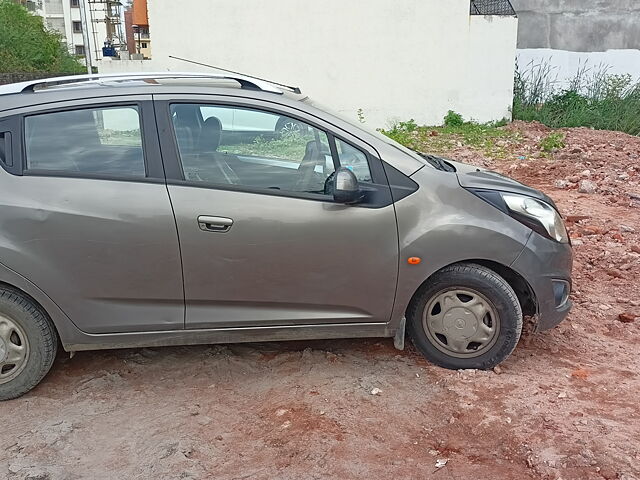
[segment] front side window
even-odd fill
[[[25,117],[26,169],[34,171],[65,172],[75,174],[140,178],[146,175],[141,132],[140,115],[137,106],[124,106],[75,110],[43,114]]]
[[[82,23],[79,21],[73,21],[72,24],[73,32],[76,33],[82,33]]]
[[[302,122],[270,112],[247,108],[189,104],[175,104],[170,108],[185,180],[226,185],[233,185],[293,192],[325,194],[331,175],[335,170],[327,133]]]

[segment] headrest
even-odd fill
[[[201,152],[205,152],[216,151],[220,144],[220,140],[222,128],[222,125],[220,121],[217,117],[209,117],[204,123],[200,133],[199,146]]]

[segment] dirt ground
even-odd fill
[[[171,348],[79,353],[71,360],[61,354],[49,376],[33,392],[20,399],[0,404],[0,479],[324,479],[502,479],[640,479],[640,317],[640,199],[640,139],[619,133],[566,129],[566,147],[546,158],[541,156],[537,144],[549,131],[542,125],[516,123],[508,127],[519,131],[523,140],[510,145],[511,159],[493,162],[462,146],[450,153],[452,158],[489,166],[549,193],[567,218],[575,248],[575,307],[567,321],[549,332],[523,338],[512,357],[495,371],[449,371],[429,365],[410,347],[402,353],[394,350],[391,340],[352,340]]]

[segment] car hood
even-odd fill
[[[545,194],[533,188],[523,184],[511,178],[494,171],[475,166],[453,161],[447,159],[447,161],[455,167],[459,183],[463,188],[476,189],[493,190],[512,193],[529,196],[544,201],[557,209],[555,202]]]

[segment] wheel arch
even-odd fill
[[[57,328],[55,323],[46,308],[35,298],[30,293],[19,287],[10,283],[0,280],[0,288],[11,290],[22,296],[26,297],[29,301],[33,303],[50,322],[59,340],[60,339],[60,335]]]
[[[65,313],[49,296],[36,285],[26,278],[0,262],[0,286],[8,288],[13,290],[24,296],[33,302],[49,320],[63,347],[66,351],[65,345],[73,341],[73,339],[82,334]]]
[[[407,306],[406,311],[408,311],[417,296],[429,283],[436,274],[449,267],[454,265],[467,264],[477,264],[486,267],[503,278],[513,289],[519,302],[524,316],[534,316],[538,310],[538,303],[534,292],[531,286],[524,277],[510,267],[494,261],[483,259],[469,259],[462,261],[458,261],[445,265],[427,277],[414,292]]]

